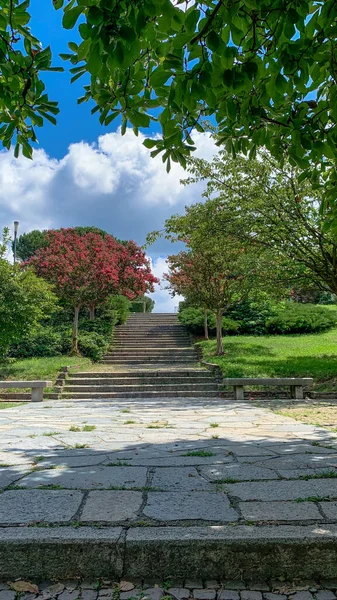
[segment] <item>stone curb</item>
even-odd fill
[[[337,577],[337,525],[314,526],[231,526],[132,528],[126,531],[118,527],[81,527],[77,529],[71,527],[37,528],[13,527],[0,531],[0,579],[29,577],[39,579],[43,578],[86,577],[149,577],[165,579],[171,575],[180,578],[189,577],[223,579],[267,580],[271,578],[300,579],[323,578],[328,579]]]

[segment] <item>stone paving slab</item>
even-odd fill
[[[142,492],[112,491],[102,490],[100,491],[90,491],[81,515],[81,521],[86,522],[90,521],[116,522],[132,519],[136,519],[141,507],[143,500]]]
[[[0,489],[5,488],[21,478],[21,477],[26,474],[30,472],[26,467],[14,466],[16,467],[4,468],[0,468]]]
[[[292,469],[309,467],[307,468],[330,467],[337,467],[337,454],[318,454],[314,453],[310,454],[299,454],[289,457],[275,458],[258,462],[254,464],[257,466],[276,469]]]
[[[135,488],[145,486],[147,472],[145,468],[139,467],[105,467],[83,467],[76,469],[71,469],[49,470],[34,472],[20,480],[21,487],[34,488],[48,485],[59,486],[63,488],[78,489],[91,489],[116,487]]]
[[[324,515],[329,519],[333,521],[336,521],[337,517],[337,502],[320,502],[319,505]]]
[[[231,507],[228,498],[222,493],[217,492],[213,493],[206,492],[197,494],[189,492],[169,492],[165,493],[157,492],[150,492],[143,512],[147,516],[160,521],[198,520],[224,522],[235,522],[239,518],[237,512]]]
[[[245,501],[250,500],[269,501],[288,500],[305,499],[309,497],[326,498],[337,498],[337,479],[315,479],[307,481],[296,480],[296,481],[250,482],[230,484],[225,484],[225,490],[231,495]]]
[[[254,480],[267,480],[278,479],[279,475],[271,469],[264,468],[253,466],[248,466],[233,464],[227,465],[204,467],[200,469],[201,475],[207,478],[211,481],[218,482],[229,480],[249,481]]]
[[[290,502],[253,502],[244,502],[239,504],[239,508],[243,517],[248,521],[259,521],[263,522],[282,521],[301,521],[301,522],[309,520],[317,521],[321,521],[323,518],[316,504],[312,502],[303,502],[299,503],[288,501]],[[324,504],[329,506],[329,502]]]
[[[36,522],[40,522],[51,523],[55,522],[62,523],[72,520],[80,506],[83,497],[82,493],[78,491],[58,490],[49,491],[47,490],[12,490],[6,491],[0,495],[0,525],[26,524]]]
[[[207,480],[200,476],[195,467],[178,467],[174,468],[159,468],[155,469],[152,481],[152,485],[156,488],[169,491],[184,490],[196,491],[205,490],[211,490],[212,488],[211,484]]]

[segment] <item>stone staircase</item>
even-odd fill
[[[219,397],[219,385],[211,371],[198,367],[198,358],[196,350],[192,347],[190,337],[183,326],[181,326],[175,314],[136,313],[130,316],[126,324],[117,327],[112,347],[100,362],[106,366],[106,370],[91,372],[81,372],[69,375],[62,389],[62,396],[75,399],[189,397]]]
[[[127,323],[116,328],[113,346],[101,361],[105,364],[132,365],[156,365],[177,363],[182,364],[197,363],[197,352],[192,348],[190,338],[184,327],[180,325],[176,315],[170,314],[135,313],[129,317]]]

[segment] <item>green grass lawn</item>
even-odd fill
[[[297,335],[249,336],[224,337],[224,350],[226,354],[220,358],[215,356],[216,343],[212,340],[208,342],[200,342],[203,352],[204,359],[217,364],[221,367],[224,377],[299,377],[310,376],[314,378],[314,390],[319,391],[337,391],[337,328],[320,334]]]
[[[88,358],[61,356],[50,357],[22,359],[10,359],[0,363],[0,380],[42,380],[49,379],[54,381],[61,368],[65,366],[69,366],[74,370],[90,369],[92,363]]]
[[[11,408],[19,406],[23,404],[22,402],[1,402],[0,400],[0,410],[5,409]]]

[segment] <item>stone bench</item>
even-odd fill
[[[313,382],[313,378],[223,378],[222,383],[226,386],[234,386],[234,396],[236,400],[244,400],[244,386],[254,385],[255,386],[289,386],[291,390],[291,398],[297,399],[299,400],[304,398],[303,391],[303,386],[311,386]]]
[[[31,402],[38,402],[43,401],[43,392],[44,388],[53,386],[53,381],[0,381],[0,389],[21,388],[31,388]]]

